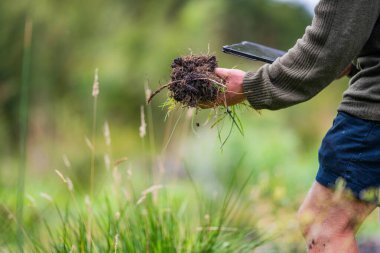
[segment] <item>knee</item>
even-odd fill
[[[357,222],[349,217],[342,212],[331,213],[327,212],[327,213],[322,210],[315,210],[310,208],[306,208],[301,206],[298,211],[297,216],[300,231],[305,238],[308,239],[312,238],[315,239],[323,240],[323,238],[328,238],[336,236],[350,234],[354,234],[357,226]]]

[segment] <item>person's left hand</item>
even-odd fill
[[[242,102],[247,98],[244,94],[243,87],[243,80],[246,72],[236,69],[216,68],[214,73],[221,78],[225,80],[225,92],[219,94],[217,99],[216,104],[199,105],[202,108],[210,108],[216,105],[225,106],[231,106]]]

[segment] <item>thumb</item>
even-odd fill
[[[215,70],[215,74],[221,78],[223,79],[227,79],[228,78],[230,74],[230,70],[226,68],[216,68]]]

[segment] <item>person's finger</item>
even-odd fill
[[[216,68],[215,70],[215,74],[222,78],[222,79],[226,79],[228,78],[230,74],[230,70],[225,68]]]

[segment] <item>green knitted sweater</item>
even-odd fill
[[[349,63],[355,60],[360,70],[350,81],[349,87],[344,94],[339,110],[364,119],[380,121],[380,0],[321,0],[315,9],[315,14],[311,25],[307,27],[304,36],[283,57],[279,58],[272,64],[265,65],[255,73],[249,71],[244,78],[243,87],[248,100],[255,109],[266,109],[275,110],[285,108],[310,99],[332,82]]]

